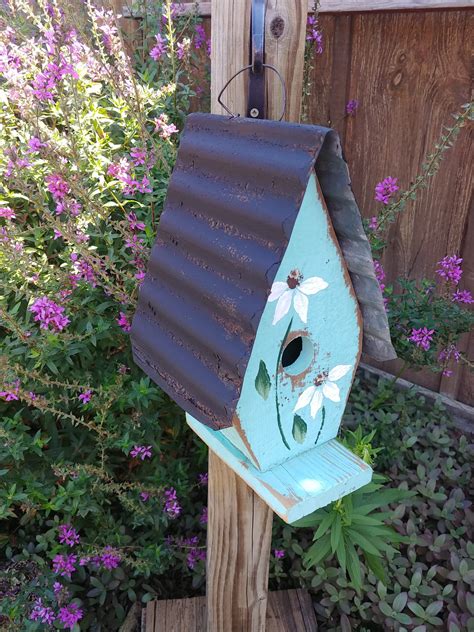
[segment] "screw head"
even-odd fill
[[[259,110],[256,108],[252,108],[250,111],[250,116],[253,118],[257,118],[259,115]]]

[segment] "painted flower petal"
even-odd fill
[[[301,283],[298,289],[305,294],[308,295],[316,294],[318,292],[328,287],[328,283],[322,278],[314,276],[316,277],[311,277],[307,279]]]
[[[316,386],[311,386],[306,388],[300,396],[297,402],[293,411],[294,412],[303,408],[308,405],[312,398],[316,390]]]
[[[317,413],[320,409],[322,405],[323,399],[323,395],[320,390],[316,390],[316,391],[312,399],[311,404],[310,410],[311,416],[314,419]]]
[[[272,302],[276,300],[288,289],[289,289],[288,284],[285,282],[274,282],[271,289],[271,292],[267,300],[270,302]]]
[[[323,391],[323,395],[330,400],[334,402],[340,402],[340,394],[339,387],[334,383],[329,381],[324,384],[322,389]]]
[[[290,308],[292,299],[293,291],[287,287],[287,291],[282,294],[278,300],[273,321],[273,325],[274,325],[285,316],[288,312]]]
[[[309,303],[307,296],[296,289],[293,302],[295,310],[302,321],[305,323],[307,322],[308,305]]]
[[[328,380],[333,382],[338,380],[342,377],[348,373],[348,371],[353,367],[350,365],[338,365],[329,371],[328,376]]]

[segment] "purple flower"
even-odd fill
[[[58,229],[54,228],[53,231],[53,239],[55,240],[59,238],[62,238],[63,235],[62,234]]]
[[[274,557],[277,559],[281,559],[285,557],[285,552],[284,550],[276,549],[274,551]]]
[[[37,137],[33,137],[29,139],[28,144],[29,148],[26,153],[34,153],[38,152],[44,147],[46,147],[46,144],[41,142],[41,140]]]
[[[119,180],[123,181],[129,174],[130,170],[130,164],[127,159],[123,157],[118,162],[110,164],[107,170],[107,175]]]
[[[92,391],[90,390],[86,390],[78,396],[78,398],[81,402],[84,405],[90,402],[92,395]]]
[[[139,166],[145,164],[147,154],[146,150],[142,149],[138,147],[133,147],[130,152],[130,155],[135,166]]]
[[[359,101],[356,99],[350,99],[346,105],[346,114],[350,116],[351,116],[355,115],[358,109],[359,105]]]
[[[438,361],[442,364],[446,363],[452,359],[457,363],[461,359],[461,355],[459,351],[454,344],[452,344],[445,349],[441,350],[438,356]]]
[[[157,62],[166,52],[166,42],[164,38],[158,33],[155,37],[156,41],[156,45],[152,48],[150,52],[150,56]]]
[[[66,327],[70,321],[68,317],[64,315],[64,308],[45,296],[35,300],[33,304],[27,309],[36,315],[35,316],[34,320],[40,323],[40,329],[46,329],[50,328],[54,331],[60,331]]]
[[[143,502],[147,502],[149,500],[150,496],[151,495],[147,492],[140,492],[140,498]]]
[[[372,216],[369,222],[369,229],[373,231],[376,231],[378,227],[378,219],[375,215],[373,218]]]
[[[19,401],[19,390],[20,382],[21,381],[17,380],[10,384],[4,386],[5,390],[0,391],[0,397],[6,401]]]
[[[177,493],[174,488],[170,488],[164,491],[165,502],[164,506],[164,510],[171,518],[175,518],[179,516],[181,512],[181,507],[177,499]]]
[[[117,324],[121,327],[124,332],[126,333],[130,332],[131,328],[131,324],[126,314],[122,312],[119,312],[119,318],[116,319]]]
[[[30,615],[30,620],[37,621],[41,623],[49,624],[53,623],[55,619],[55,615],[53,609],[49,607],[43,605],[41,598],[38,598],[35,602],[33,609]]]
[[[433,329],[430,330],[426,327],[417,329],[413,328],[410,336],[408,340],[416,344],[417,347],[422,347],[425,351],[429,350],[432,340],[434,333]]]
[[[57,619],[62,623],[65,629],[72,630],[75,625],[79,620],[83,618],[83,612],[76,603],[71,603],[67,606],[61,607],[58,613]]]
[[[63,524],[59,526],[59,541],[61,544],[65,544],[71,547],[79,543],[80,537],[76,530],[72,526],[68,524]]]
[[[206,33],[204,28],[202,24],[197,24],[195,27],[194,45],[195,49],[200,49],[206,42]]]
[[[208,473],[206,472],[204,473],[200,473],[198,476],[198,481],[199,485],[203,486],[207,486],[208,484]]]
[[[61,201],[70,192],[70,188],[67,182],[63,178],[60,174],[53,173],[49,175],[45,178],[47,185],[48,190],[50,191],[53,197],[57,201]]]
[[[0,208],[0,218],[3,218],[9,220],[15,219],[16,217],[15,213],[11,208],[7,207],[2,207],[4,208]]]
[[[461,266],[463,259],[456,256],[455,254],[450,256],[446,256],[436,264],[440,267],[435,271],[440,277],[445,279],[446,281],[457,285],[461,279],[462,275],[462,271]]]
[[[135,213],[132,212],[127,215],[127,219],[129,223],[129,228],[133,231],[139,230],[143,230],[145,229],[145,225],[143,222],[139,222]]]
[[[387,205],[395,192],[399,190],[397,183],[398,179],[392,177],[388,177],[378,183],[375,188],[375,200]]]
[[[53,572],[62,576],[68,577],[70,580],[72,572],[75,570],[75,564],[77,561],[77,556],[73,554],[67,555],[69,554],[63,555],[59,554],[54,557],[53,562]]]
[[[133,449],[131,450],[130,455],[134,458],[138,457],[139,458],[143,461],[147,458],[151,458],[152,456],[152,446],[149,446],[135,445]]]
[[[470,304],[474,303],[474,300],[470,291],[468,290],[461,290],[457,289],[454,293],[452,297],[452,302],[464,303],[465,304]]]
[[[155,131],[158,132],[161,138],[166,139],[170,138],[172,134],[178,133],[177,127],[172,123],[168,125],[168,118],[166,114],[162,114],[154,120],[155,126]]]
[[[308,29],[306,40],[309,42],[314,43],[315,47],[316,53],[321,54],[323,53],[323,38],[322,33],[319,29],[318,20],[313,16],[309,16],[307,21]]]
[[[206,551],[195,547],[188,552],[187,557],[187,565],[192,571],[195,567],[195,566],[198,561],[205,561],[206,557]]]
[[[111,570],[118,567],[121,560],[120,554],[111,546],[107,546],[99,557],[100,557],[100,563],[102,567],[108,570]]]
[[[206,507],[204,507],[200,515],[199,520],[200,524],[204,524],[203,525],[208,523],[208,508]]]

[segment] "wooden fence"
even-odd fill
[[[386,176],[398,177],[401,188],[406,188],[419,171],[425,155],[430,152],[442,132],[442,126],[452,124],[451,114],[471,99],[470,50],[474,40],[473,13],[468,8],[388,11],[342,12],[344,1],[327,0],[321,4],[333,5],[333,13],[320,14],[320,25],[324,39],[324,53],[315,56],[308,116],[311,122],[336,127],[341,134],[345,155],[350,167],[354,190],[363,215],[369,218],[377,213],[377,204],[374,199],[374,185]],[[446,154],[440,169],[428,189],[421,192],[415,202],[409,204],[389,233],[389,244],[383,261],[389,282],[400,276],[434,278],[437,261],[447,254],[457,253],[464,258],[463,287],[474,292],[474,215],[468,213],[472,207],[472,129],[464,128],[455,147]],[[465,365],[455,365],[450,378],[427,372],[407,372],[407,379],[471,405],[474,405],[474,376]],[[469,4],[460,2],[415,2],[398,2],[402,6],[457,6]],[[474,333],[463,339],[461,347],[471,359],[474,355]],[[345,105],[351,99],[358,99],[359,107],[355,116],[345,116]],[[396,372],[399,365],[397,361],[378,366],[387,371]],[[204,16],[206,30],[210,32],[210,17]]]

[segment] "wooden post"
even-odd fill
[[[268,576],[272,523],[272,511],[226,464],[210,451],[209,462],[207,597],[207,632],[264,632],[267,606]],[[278,68],[287,83],[287,120],[299,121],[302,88],[307,0],[268,0],[266,26],[266,62]],[[217,102],[217,95],[232,75],[249,63],[251,0],[212,0],[212,39],[211,112],[219,114],[224,113]],[[247,77],[244,72],[230,85],[223,98],[228,107],[234,112],[244,114],[246,110]],[[277,118],[281,109],[281,87],[274,73],[268,73],[267,83],[268,105],[268,118]]]

